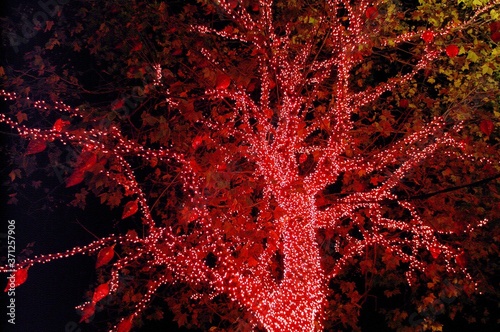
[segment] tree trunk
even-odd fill
[[[322,325],[321,317],[326,301],[324,289],[324,282],[321,271],[319,250],[316,241],[314,228],[312,223],[307,224],[303,218],[285,218],[284,228],[282,233],[283,249],[283,262],[284,268],[283,279],[275,290],[266,300],[259,304],[256,314],[259,320],[268,331],[316,331],[321,329]]]

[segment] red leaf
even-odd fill
[[[368,7],[365,13],[367,19],[374,19],[378,16],[378,12],[376,7],[372,6],[370,7]]]
[[[404,108],[405,108],[409,107],[409,103],[408,99],[401,99],[399,102],[399,107]]]
[[[467,265],[467,258],[465,253],[463,252],[460,253],[460,254],[455,257],[456,262],[461,268],[465,268]]]
[[[493,42],[497,43],[500,42],[500,31],[498,31],[496,32],[492,34],[491,33],[491,38]]]
[[[177,55],[181,55],[183,52],[182,48],[177,48],[172,51],[172,55],[177,56]]]
[[[95,307],[94,304],[90,304],[92,303],[85,305],[82,310],[82,314],[81,318],[79,322],[80,323],[88,319],[93,316],[95,311]]]
[[[434,39],[434,33],[432,31],[428,30],[427,30],[422,34],[421,38],[427,43],[429,43],[433,41]]]
[[[80,171],[83,173],[84,171],[88,171],[90,169],[96,164],[97,160],[97,156],[95,153],[91,152],[83,152],[79,157],[79,159],[76,170]]]
[[[120,322],[117,326],[117,332],[129,332],[132,326],[133,316],[128,316],[130,317],[126,318]]]
[[[183,326],[188,322],[188,318],[187,314],[183,313],[176,315],[174,319],[177,321],[179,327]]]
[[[27,114],[24,113],[20,111],[16,113],[16,117],[18,122],[21,123],[28,120],[28,118]],[[5,73],[2,75],[0,75],[1,76],[5,75]],[[2,68],[3,71],[3,67],[1,67],[0,68]]]
[[[202,170],[201,166],[195,161],[197,160],[189,160],[188,162],[189,166],[191,169],[193,171],[197,173],[197,172],[201,172]]]
[[[138,42],[138,43],[134,45],[135,46],[131,49],[131,53],[132,52],[140,51],[141,50],[143,46],[141,42]]]
[[[263,114],[267,117],[265,118],[268,118],[270,119],[274,114],[274,113],[270,108],[266,108],[262,110]]]
[[[192,146],[194,150],[195,148],[195,150],[201,145],[203,141],[203,137],[199,136],[197,136],[193,139]]]
[[[121,109],[124,106],[125,102],[122,98],[121,100],[118,101],[113,104],[111,108],[114,111]]]
[[[29,267],[23,269],[19,269],[13,273],[11,275],[7,280],[8,280],[8,282],[5,289],[4,288],[4,292],[6,292],[13,286],[12,288],[16,288],[22,284],[27,280],[28,272]],[[13,278],[13,284],[11,281]]]
[[[486,120],[482,120],[480,124],[480,128],[481,132],[487,136],[488,136],[493,132],[494,126],[493,122],[490,120],[484,119]]]
[[[216,81],[216,89],[220,90],[224,90],[228,88],[231,82],[231,80],[229,76],[223,73],[219,73],[217,76]]]
[[[45,24],[46,22],[46,26],[44,32],[50,31],[54,24],[54,21],[46,21]]]
[[[136,200],[134,201],[130,201],[125,204],[122,216],[122,219],[124,219],[135,214],[138,210],[138,201]]]
[[[38,153],[44,151],[46,148],[46,141],[42,139],[32,139],[31,141],[30,139],[28,146],[27,145],[27,150],[25,153],[25,155],[29,155]]]
[[[134,230],[128,230],[126,234],[126,236],[128,236],[132,238],[138,238],[138,235],[136,231]]]
[[[446,54],[451,58],[453,58],[457,56],[459,52],[459,49],[457,45],[450,45],[446,47]]]
[[[53,128],[54,131],[60,132],[64,130],[70,123],[70,122],[65,120],[59,119],[54,123]]]
[[[498,21],[490,23],[489,27],[491,35],[492,34],[493,34],[500,31],[500,21]]]
[[[258,265],[259,263],[254,257],[250,256],[248,259],[248,264],[250,267],[254,267]]]
[[[76,185],[80,183],[84,180],[84,172],[77,169],[72,173],[70,177],[66,179],[66,188]]]
[[[235,9],[238,5],[238,0],[229,0],[228,3],[229,3],[229,7],[232,9]]]
[[[436,259],[438,258],[441,252],[441,249],[437,247],[431,247],[430,250],[430,252],[433,258]]]
[[[384,177],[380,175],[375,175],[370,178],[370,182],[373,186],[377,186],[380,183],[384,181]]]
[[[94,305],[99,301],[104,298],[109,294],[109,283],[105,283],[100,285],[95,289],[92,299],[92,304],[94,304]]]
[[[226,163],[221,163],[217,164],[217,170],[220,171],[225,171],[227,170],[227,166]]]
[[[114,250],[115,244],[111,245],[113,246],[106,247],[101,249],[98,254],[96,264],[96,269],[104,265],[105,265],[111,261],[114,255]]]
[[[265,51],[261,48],[255,47],[252,49],[251,56],[261,55],[264,55],[265,53]]]
[[[299,158],[299,162],[300,164],[304,163],[307,159],[307,155],[305,154],[301,154]]]

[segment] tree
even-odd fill
[[[395,296],[405,287],[412,291],[413,309],[386,308],[390,327],[440,330],[435,317],[453,297],[480,292],[496,293],[490,288],[493,267],[478,270],[479,262],[498,256],[498,227],[490,221],[498,219],[498,137],[495,126],[498,121],[498,1],[478,1],[444,5],[430,0],[411,5],[397,1],[242,1],[222,0],[179,3],[128,1],[122,6],[114,2],[73,4],[54,9],[54,20],[36,21],[32,31],[43,31],[47,43],[26,53],[27,70],[5,67],[3,98],[10,104],[11,114],[0,116],[0,120],[29,142],[20,158],[27,162],[11,171],[12,185],[33,172],[34,164],[51,165],[67,158],[69,167],[62,170],[66,188],[75,194],[72,205],[83,208],[92,193],[111,208],[121,208],[121,224],[133,218],[128,230],[58,254],[40,255],[0,267],[0,271],[15,270],[16,287],[31,280],[27,274],[39,264],[78,254],[95,255],[100,282],[81,308],[83,322],[94,314],[96,305],[108,296],[122,299],[122,315],[113,330],[128,331],[143,317],[154,294],[163,291],[179,325],[202,325],[214,319],[205,308],[215,304],[217,313],[233,330],[306,331],[356,327],[361,306],[376,287],[386,287],[385,297]],[[23,41],[10,26],[10,44],[22,48]],[[61,53],[86,60],[69,67]],[[135,275],[133,283],[122,282],[122,275]],[[454,317],[460,300],[448,312]],[[162,285],[175,285],[167,292]]]

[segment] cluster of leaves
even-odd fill
[[[25,45],[24,64],[19,64],[8,54],[1,79],[6,87],[31,100],[61,101],[77,106],[84,118],[77,120],[37,107],[34,112],[32,101],[17,98],[9,107],[19,123],[42,128],[57,128],[79,135],[85,128],[110,129],[115,126],[138,144],[154,147],[167,147],[186,156],[192,169],[205,179],[203,205],[208,206],[215,226],[228,238],[252,238],[235,249],[238,258],[252,266],[265,249],[274,246],[277,252],[271,268],[278,281],[282,275],[279,242],[273,223],[286,213],[273,202],[263,201],[263,179],[254,179],[255,163],[246,159],[244,142],[224,131],[214,131],[201,125],[200,120],[209,119],[222,124],[233,121],[235,105],[227,100],[208,100],[203,96],[206,89],[227,90],[233,85],[244,88],[256,101],[260,96],[257,58],[267,52],[279,52],[277,48],[259,49],[250,44],[195,32],[193,26],[204,26],[232,35],[245,30],[226,15],[215,1],[179,1],[157,2],[131,0],[123,1],[75,1],[63,8],[60,15],[45,29],[37,46]],[[453,160],[437,155],[412,170],[412,175],[394,189],[399,200],[411,200],[434,229],[451,234],[441,240],[459,244],[465,251],[456,263],[471,270],[480,290],[498,299],[498,290],[492,278],[499,268],[490,262],[498,256],[499,229],[493,221],[500,219],[498,173],[500,52],[498,7],[484,13],[461,33],[444,36],[432,33],[471,16],[475,7],[489,3],[483,0],[454,3],[429,0],[420,2],[388,1],[366,11],[366,29],[373,30],[373,39],[349,55],[364,60],[352,71],[351,91],[362,92],[385,81],[389,77],[410,72],[423,54],[423,43],[444,55],[403,85],[353,114],[352,146],[345,151],[345,157],[377,154],[401,138],[423,128],[435,116],[444,116],[449,123],[465,122],[461,134],[467,154],[496,161],[495,167],[471,160]],[[425,288],[408,287],[401,272],[406,266],[391,252],[375,246],[350,262],[353,267],[331,282],[326,328],[359,329],[358,318],[371,295],[389,298],[403,306],[381,308],[391,328],[440,330],[439,314],[444,313],[453,318],[464,304],[476,301],[472,280],[445,281],[448,276],[441,253],[421,253],[428,267],[417,283]],[[129,234],[143,235],[138,204],[123,187],[102,172],[106,170],[118,177],[123,170],[119,161],[102,152],[67,147],[52,141],[14,141],[10,152],[14,165],[10,177],[11,203],[16,203],[16,194],[30,188],[47,196],[43,209],[54,201],[45,174],[62,178],[62,186],[74,191],[71,205],[85,209],[88,194],[96,196],[125,219],[131,219]],[[158,223],[173,229],[176,235],[189,235],[198,214],[195,204],[190,204],[182,182],[183,164],[131,159]],[[202,285],[181,284],[162,293],[180,326],[207,327],[220,322],[221,329],[248,330],[249,314],[223,296],[215,297]],[[319,60],[326,59],[333,48],[328,29],[320,24],[321,2],[301,0],[275,2],[276,31],[293,30],[291,50],[298,53],[306,41],[316,38],[312,53]],[[140,260],[131,264],[139,270],[142,281],[129,284],[110,296],[108,283],[98,283],[90,297],[90,306],[83,310],[82,322],[94,314],[93,307],[106,296],[121,297],[120,311],[128,314],[142,297],[141,288],[157,273],[170,272],[144,268]],[[335,203],[336,199],[354,192],[364,192],[379,185],[389,174],[345,172],[315,198],[318,206],[325,209]],[[325,229],[317,233],[324,271],[331,274],[344,235],[356,236],[357,228],[347,218],[335,232]],[[302,94],[311,98],[310,123],[316,114],[328,112],[337,82],[332,79],[319,86],[304,85]],[[324,146],[334,127],[334,119],[307,137],[310,146]],[[297,155],[302,178],[311,172],[320,158],[319,152]],[[392,44],[402,34],[422,31],[422,40],[389,50],[383,46]],[[408,219],[407,211],[388,200],[384,217],[402,220]],[[465,234],[471,215],[480,220],[487,217],[492,222],[476,232]],[[96,268],[105,267],[113,258],[114,246],[100,250]],[[259,13],[258,0],[234,1],[234,7],[244,6],[253,17]],[[14,23],[21,12],[13,14],[4,29],[20,30]],[[272,100],[280,100],[280,87],[269,85]],[[154,320],[163,317],[156,307],[145,316]],[[366,219],[369,213],[360,208],[351,218]],[[425,318],[416,325],[408,318],[415,312]],[[204,256],[207,266],[215,265],[217,256]],[[201,49],[207,50],[217,61],[209,61]],[[268,118],[277,118],[276,110],[266,110]],[[156,80],[158,63],[161,71],[161,86]],[[229,222],[221,217],[239,211]],[[256,226],[257,212],[265,222]],[[23,269],[18,280],[27,280]],[[441,300],[458,298],[451,303]],[[403,294],[411,294],[408,302]]]

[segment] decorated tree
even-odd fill
[[[149,306],[155,293],[164,297],[180,326],[209,328],[214,321],[229,330],[308,331],[357,328],[360,311],[370,295],[397,298],[404,290],[411,294],[411,308],[384,307],[389,327],[414,330],[443,328],[435,316],[445,312],[453,319],[465,301],[475,302],[477,293],[497,294],[492,280],[496,267],[486,263],[498,255],[498,193],[499,163],[498,146],[499,40],[498,1],[463,1],[451,4],[432,0],[413,3],[394,1],[234,1],[143,2],[131,1],[77,2],[52,8],[54,14],[47,21],[33,19],[32,32],[46,43],[25,51],[26,64],[6,64],[0,72],[6,89],[0,91],[10,110],[0,116],[0,121],[23,139],[12,142],[11,204],[27,176],[36,176],[35,169],[45,169],[47,175],[64,178],[64,190],[75,196],[69,204],[84,209],[91,195],[120,212],[124,230],[60,253],[35,255],[0,267],[0,271],[11,271],[16,287],[31,282],[28,273],[43,263],[79,254],[95,256],[98,281],[87,300],[79,308],[82,322],[91,318],[104,298],[119,299],[121,316],[114,319],[111,330],[128,331],[154,315]],[[29,48],[29,37],[18,35],[14,21],[5,23],[6,38],[14,51]],[[135,277],[133,283],[122,279],[123,275]]]

